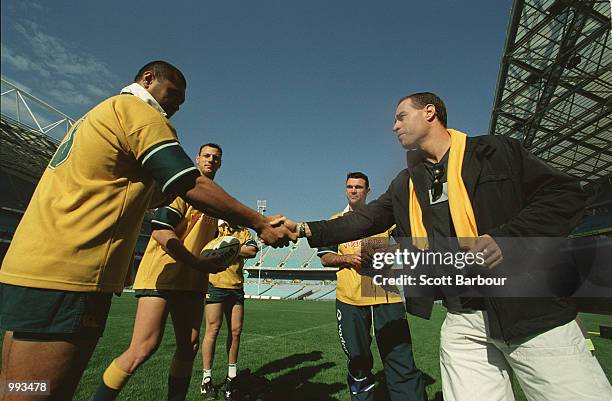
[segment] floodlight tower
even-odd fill
[[[259,237],[258,236],[259,248],[260,250],[258,264],[259,269],[258,270],[258,275],[257,294],[259,297],[260,293],[261,272],[262,264],[261,266],[263,254],[263,243]],[[267,204],[267,200],[257,200],[257,209],[258,213],[264,215],[266,211]]]

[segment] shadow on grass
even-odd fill
[[[378,401],[390,401],[389,394],[383,369],[375,373],[375,379],[377,383],[375,390],[375,394],[374,399]],[[437,381],[434,378],[425,372],[423,372],[423,376],[426,388]],[[435,397],[428,400],[429,401],[443,401],[442,393],[438,391],[434,396]]]
[[[262,375],[267,375],[276,373],[286,369],[294,368],[294,367],[303,363],[310,362],[314,362],[318,361],[322,359],[322,351],[313,351],[308,353],[295,354],[267,363],[258,369],[255,373]]]
[[[297,401],[340,401],[331,395],[346,387],[343,383],[316,383],[311,381],[316,375],[323,371],[333,368],[335,364],[331,362],[315,363],[322,359],[322,354],[319,350],[308,353],[296,354],[274,361],[268,363],[263,366],[254,373],[260,375],[269,375],[283,371],[286,371],[270,381],[270,393],[267,395],[266,400],[275,401],[284,401],[288,400]],[[310,363],[305,366],[299,366],[306,363]]]
[[[316,363],[322,359],[322,354],[319,350],[308,353],[296,354],[267,363],[253,373],[260,375],[273,375],[285,371],[270,381],[270,391],[265,400],[276,401],[284,401],[288,400],[297,401],[340,401],[332,395],[347,388],[344,380],[332,383],[316,383],[310,381],[321,372],[332,368],[337,364],[330,362]],[[375,391],[375,401],[390,401],[383,369],[375,374],[375,378],[378,384]],[[433,385],[437,380],[423,371],[425,386]],[[442,393],[438,392],[428,401],[443,401]]]

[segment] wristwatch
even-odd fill
[[[305,222],[300,222],[298,226],[298,238],[306,237]]]

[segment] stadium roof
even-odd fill
[[[2,89],[0,95],[1,100],[0,139],[0,168],[4,170],[33,182],[37,182],[57,147],[60,141],[74,121],[63,113],[2,78],[1,83]]]
[[[608,178],[612,175],[612,57],[610,35],[610,21],[611,5],[609,1],[563,0],[515,0],[508,28],[506,42],[500,70],[489,133],[496,135],[503,135],[518,139],[533,153],[553,166],[586,182],[593,182]]]

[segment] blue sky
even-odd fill
[[[195,155],[201,142],[218,142],[224,149],[223,164],[216,181],[241,201],[254,208],[257,199],[268,199],[268,213],[282,213],[299,220],[325,219],[345,206],[344,181],[347,172],[361,170],[370,176],[372,191],[370,199],[375,199],[404,165],[404,154],[391,130],[397,99],[409,93],[427,90],[437,93],[447,104],[450,126],[474,136],[487,133],[511,4],[511,0],[429,1],[365,1],[361,0],[309,1],[195,1],[191,2],[133,1],[78,2],[5,0],[1,2],[1,74],[74,118],[131,82],[136,71],[149,60],[164,59],[178,66],[188,78],[186,103],[172,119],[187,153]]]

